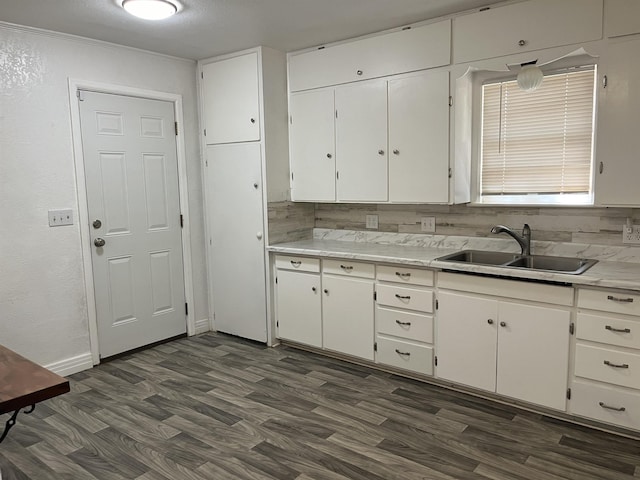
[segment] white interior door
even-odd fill
[[[261,169],[261,152],[259,143],[214,145],[207,147],[208,170],[207,175],[207,211],[210,240],[211,282],[215,329],[219,331],[263,342],[267,341],[266,298],[266,282]]]
[[[92,246],[92,256],[100,354],[103,358],[181,334],[186,332],[185,302],[176,147],[173,104],[169,102],[90,92],[81,92],[80,111],[87,194]]]

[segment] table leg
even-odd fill
[[[5,427],[3,432],[0,436],[0,443],[2,443],[8,434],[12,427],[16,424],[16,420],[20,409],[16,409],[13,413],[7,422],[6,421]],[[35,408],[35,403],[28,410],[24,410],[24,414],[29,414],[33,412]],[[1,475],[0,479],[1,480]]]

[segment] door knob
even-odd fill
[[[106,243],[104,239],[100,238],[96,238],[94,241],[94,245],[97,247],[103,247],[105,244]]]
[[[102,224],[101,220],[97,219],[93,221],[92,226],[96,229],[97,229],[101,228]]]
[[[263,236],[262,232],[257,232],[256,235],[257,239],[261,240]]]

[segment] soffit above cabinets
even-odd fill
[[[121,0],[105,0],[98,2],[70,0],[0,0],[0,22],[28,26],[90,38],[189,59],[201,59],[261,45],[287,52],[322,44],[329,43],[484,6],[495,1],[479,0],[352,0],[348,2],[341,0],[179,0],[181,12],[161,22],[144,21],[131,16],[120,7]]]

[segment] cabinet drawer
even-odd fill
[[[630,348],[640,349],[640,321],[634,321],[626,320],[615,317],[579,313],[577,319],[577,338],[597,342]]]
[[[376,279],[382,281],[404,283],[418,285],[429,286],[433,286],[434,282],[434,272],[429,270],[390,266],[378,266],[376,272]]]
[[[640,429],[640,395],[608,386],[587,384],[579,381],[573,383],[570,405],[570,413],[613,424],[632,429]]]
[[[460,63],[489,58],[600,39],[602,35],[602,15],[603,5],[602,0],[532,0],[461,16],[454,19],[453,36],[454,63]]]
[[[633,388],[640,389],[640,355],[631,354],[617,350],[600,348],[579,344],[576,346],[575,363],[575,375],[582,377],[613,384]]]
[[[277,255],[275,261],[276,269],[286,269],[310,272],[320,272],[320,263],[319,259],[315,258],[292,256],[285,256]]]
[[[375,270],[375,266],[372,264],[357,262],[346,260],[323,260],[323,273],[328,274],[345,275],[364,278],[374,278]]]
[[[377,296],[377,303],[380,305],[385,305],[393,307],[420,311],[429,313],[433,313],[433,292],[430,290],[417,288],[411,288],[391,285],[377,284],[376,288]]]
[[[413,343],[390,339],[378,336],[377,339],[377,363],[384,364],[428,375],[433,375],[433,348],[428,346],[418,345]]]
[[[433,343],[433,316],[403,311],[376,306],[376,316],[377,332],[384,334],[421,342],[429,343]]]
[[[640,315],[640,294],[634,294],[625,292],[621,292],[601,290],[579,289],[578,298],[578,307],[583,308],[632,315]]]

